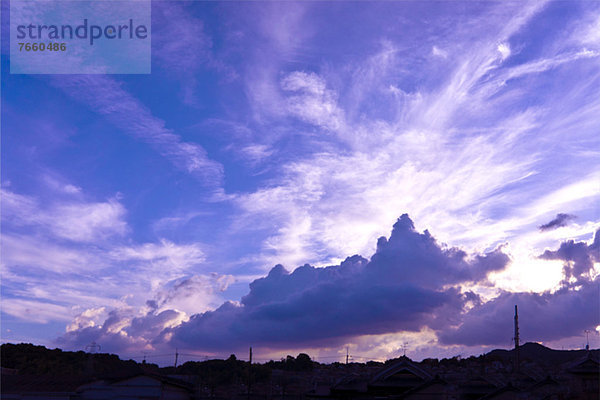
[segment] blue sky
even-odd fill
[[[592,240],[600,225],[600,5],[596,2],[247,2],[154,2],[152,5],[152,73],[148,75],[9,75],[6,5],[2,9],[2,341],[31,342],[79,350],[93,340],[125,357],[184,348],[196,354],[227,355],[253,345],[265,359],[304,349],[315,357],[345,356],[345,348],[374,359],[398,356],[403,342],[409,341],[413,357],[448,356],[510,346],[513,302],[537,323],[522,318],[524,339],[556,346],[581,347],[585,330],[598,327],[598,247]],[[557,312],[577,314],[571,330],[564,330]],[[502,319],[491,335],[486,320]]]

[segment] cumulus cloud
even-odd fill
[[[568,241],[562,243],[558,250],[546,252],[539,257],[543,259],[559,259],[565,262],[564,272],[565,278],[560,289],[554,292],[534,293],[519,293],[503,292],[496,298],[473,308],[464,315],[463,322],[458,328],[445,331],[438,335],[442,344],[484,345],[509,345],[512,332],[514,305],[518,305],[519,311],[521,335],[526,341],[551,341],[580,334],[585,329],[592,329],[600,323],[600,305],[598,301],[600,289],[598,276],[593,273],[594,267],[592,263],[600,261],[599,252],[600,232],[596,232],[595,239],[591,245],[581,242]]]
[[[464,321],[460,328],[439,333],[439,339],[442,344],[484,345],[495,345],[508,346],[512,337],[514,306],[518,304],[520,332],[524,341],[549,341],[578,335],[585,329],[591,329],[600,323],[600,308],[598,304],[600,293],[597,280],[587,283],[579,290],[575,291],[567,288],[563,288],[553,293],[518,293],[504,292],[497,298],[471,310],[464,317]]]
[[[547,223],[539,226],[540,231],[545,231],[554,229],[566,226],[569,222],[576,218],[575,215],[563,213],[558,213],[556,217]]]
[[[68,330],[64,335],[56,339],[57,344],[66,349],[82,349],[90,343],[95,342],[101,345],[103,351],[112,352],[135,352],[153,349],[151,339],[163,328],[179,322],[184,314],[173,310],[166,310],[162,312],[158,312],[151,310],[141,314],[131,307],[123,307],[106,312],[106,317],[101,324],[89,323],[86,318],[86,311],[80,316],[76,317],[73,323],[69,325]],[[87,310],[88,315],[94,310]]]
[[[222,300],[219,293],[227,289],[228,285],[233,282],[233,276],[213,274],[204,276],[196,275],[183,279],[176,280],[166,285],[141,307],[132,306],[123,301],[121,305],[112,308],[104,307],[94,307],[87,309],[76,315],[68,326],[66,333],[56,340],[57,344],[67,348],[75,349],[83,347],[93,341],[101,344],[106,351],[119,352],[135,352],[143,350],[152,350],[161,346],[160,333],[167,328],[175,327],[188,320],[188,316],[191,310],[206,310],[216,307]]]
[[[235,282],[235,278],[231,275],[221,275],[213,273],[209,275],[196,275],[183,279],[179,279],[157,292],[155,299],[146,304],[152,308],[158,309],[173,308],[183,311],[190,315],[195,312],[204,311],[217,307],[222,301],[219,294],[227,289],[229,285]]]
[[[237,348],[252,344],[256,346],[275,348],[316,344],[323,345],[338,343],[345,338],[359,335],[388,333],[399,331],[418,331],[427,326],[437,328],[459,322],[454,320],[461,312],[466,302],[473,300],[473,293],[462,293],[456,285],[466,282],[477,282],[483,280],[489,272],[503,269],[510,259],[499,249],[488,254],[471,257],[461,250],[440,245],[428,232],[418,233],[407,214],[399,218],[389,239],[380,238],[375,256],[369,261],[359,256],[349,257],[339,265],[321,268],[304,265],[290,273],[281,265],[275,266],[266,277],[256,280],[250,284],[250,292],[238,303],[226,302],[217,309],[192,316],[189,321],[173,329],[165,331],[165,337],[172,337],[172,344],[182,347],[201,346],[203,350],[220,350]]]
[[[572,240],[564,242],[560,245],[559,249],[555,251],[547,250],[540,256],[541,259],[552,260],[560,260],[564,261],[563,270],[564,278],[563,285],[576,285],[582,282],[593,278],[594,262],[600,262],[599,244],[600,240],[600,230],[596,232],[594,242],[589,246],[583,242],[576,242]]]

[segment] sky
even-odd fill
[[[405,354],[413,359],[479,354],[494,348],[512,347],[514,304],[519,306],[521,342],[534,341],[556,348],[583,348],[587,332],[591,347],[600,348],[600,95],[600,3],[592,1],[478,2],[217,2],[173,1],[152,3],[152,73],[147,75],[18,75],[9,73],[6,2],[2,3],[1,131],[2,135],[1,340],[83,351],[92,342],[123,357],[169,364],[176,349],[190,359],[247,355],[249,345],[258,361],[304,352],[321,362],[343,361],[347,348],[354,361],[383,360]]]

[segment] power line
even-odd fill
[[[229,356],[186,353],[182,353],[177,350],[173,353],[166,353],[154,354],[145,352],[141,355],[127,356],[123,356],[123,358],[135,360],[146,360],[173,357],[175,358],[174,366],[180,365],[181,357],[188,359],[188,361],[226,360]],[[348,363],[353,360],[359,360],[385,361],[384,359],[371,356],[365,354],[361,355],[349,354],[349,348],[347,348],[346,354],[315,356],[309,356],[313,361],[324,360],[337,360]],[[236,358],[237,360],[247,362],[251,360],[255,362],[267,362],[271,361],[278,362],[281,360],[285,361],[287,356],[277,357],[254,357],[254,353],[250,359],[250,355],[247,357]]]

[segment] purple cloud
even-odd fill
[[[102,344],[106,351],[117,352],[136,352],[143,349],[147,350],[160,348],[162,344],[160,337],[161,332],[166,328],[177,326],[183,321],[187,319],[189,309],[208,309],[220,304],[223,300],[217,295],[226,289],[232,281],[232,276],[212,274],[205,276],[194,275],[184,279],[176,280],[165,286],[141,307],[132,306],[124,302],[111,309],[107,307],[88,308],[76,316],[67,327],[67,332],[55,340],[56,344],[64,348],[73,349],[81,349],[92,341]]]
[[[471,310],[464,317],[464,322],[459,328],[441,332],[438,336],[441,344],[459,344],[472,346],[479,345],[498,345],[505,346],[509,345],[513,334],[513,326],[514,304],[519,306],[519,315],[520,331],[523,341],[550,341],[578,335],[585,329],[591,329],[600,323],[600,307],[598,301],[600,294],[598,278],[591,282],[587,282],[577,291],[566,288],[561,289],[553,293],[518,293],[504,292],[497,298]]]
[[[564,260],[563,270],[564,278],[563,285],[569,285],[576,284],[584,280],[591,278],[590,274],[593,269],[593,261],[600,262],[600,255],[599,251],[600,247],[600,230],[596,231],[594,242],[589,246],[582,242],[577,242],[570,240],[562,243],[557,251],[546,250],[539,258],[549,260]]]
[[[558,213],[556,217],[549,222],[538,227],[541,231],[545,231],[554,229],[565,226],[572,220],[577,217],[574,215],[563,213]]]
[[[142,315],[135,315],[135,309],[125,307],[109,311],[102,325],[96,325],[85,320],[79,316],[74,323],[78,329],[68,330],[65,334],[55,340],[56,344],[67,349],[82,349],[91,342],[101,343],[103,351],[118,353],[136,353],[142,350],[152,349],[153,338],[157,337],[162,329],[166,326],[177,323],[182,319],[182,313],[172,310],[159,311],[152,309]],[[128,325],[124,330],[123,325]]]
[[[216,310],[192,316],[188,322],[164,332],[165,336],[172,336],[171,344],[210,351],[238,348],[250,345],[278,348],[303,345],[332,345],[352,336],[407,331],[417,331],[426,326],[438,329],[449,324],[456,324],[465,302],[473,300],[470,293],[464,294],[457,288],[446,285],[480,281],[486,278],[488,272],[504,269],[510,259],[499,249],[490,253],[469,258],[463,250],[441,247],[428,232],[418,233],[407,214],[399,218],[389,239],[380,238],[376,252],[370,262],[359,256],[349,257],[339,265],[319,269],[305,264],[290,273],[281,265],[275,266],[266,277],[256,280],[250,284],[250,293],[237,304],[228,301]]]
[[[545,252],[539,258],[551,260],[558,259],[565,261],[563,282],[561,288],[555,292],[533,293],[516,293],[504,292],[495,299],[475,307],[464,315],[462,325],[458,328],[443,332],[439,336],[441,343],[446,344],[481,345],[506,345],[510,343],[513,321],[513,311],[515,303],[519,308],[521,333],[524,339],[532,341],[549,341],[578,335],[585,329],[591,329],[600,324],[600,289],[598,276],[593,277],[593,261],[600,261],[599,249],[600,231],[596,231],[594,243],[589,246],[583,242],[566,241],[562,243],[558,250]]]

